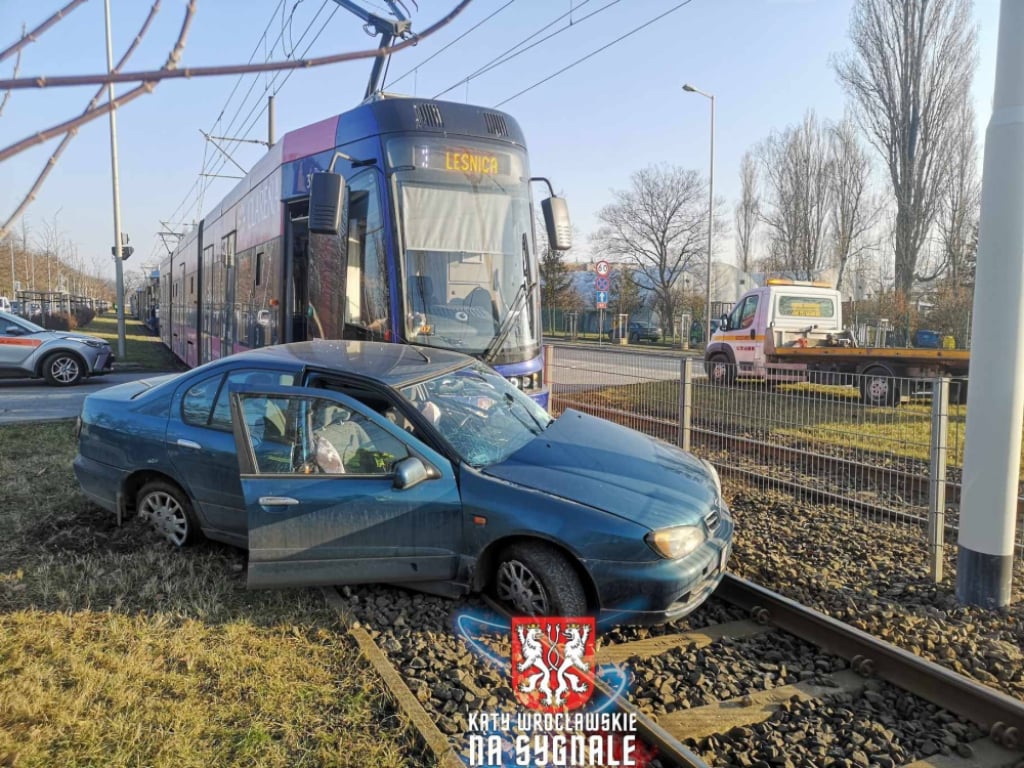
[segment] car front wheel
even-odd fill
[[[82,362],[75,354],[64,352],[57,352],[47,357],[44,361],[42,371],[45,378],[48,383],[55,386],[71,386],[77,384],[85,376],[85,370]]]
[[[162,480],[154,480],[143,487],[137,496],[136,509],[140,518],[151,525],[159,534],[176,547],[183,547],[195,541],[200,535],[189,498],[180,488],[173,484]]]
[[[553,547],[539,543],[518,543],[507,548],[502,554],[495,574],[494,589],[497,599],[516,613],[522,615],[575,617],[587,615],[587,600],[579,575],[564,555]]]

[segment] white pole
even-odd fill
[[[710,344],[711,328],[712,260],[713,219],[714,203],[714,157],[715,127],[715,97],[712,93],[710,97],[711,105],[710,150],[709,195],[708,230],[706,292],[706,344]]]
[[[972,343],[965,454],[958,543],[957,596],[961,602],[989,607],[1005,607],[1010,601],[1014,535],[1020,467],[1022,421],[1024,417],[1024,217],[1020,216],[1024,206],[1024,52],[1019,31],[1024,28],[1024,4],[1018,0],[1002,0],[1001,7],[993,113],[986,133],[980,229],[973,310],[976,327],[983,330]]]
[[[112,109],[109,113],[111,156],[114,229],[115,267],[118,336],[117,357],[123,361],[126,355],[124,301],[123,264],[120,255],[122,246],[117,149],[116,126],[116,110]],[[110,11],[110,0],[105,0],[106,51],[108,72],[113,72],[112,41]],[[108,83],[108,101],[113,104],[115,97],[113,83]]]

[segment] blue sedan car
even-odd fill
[[[394,344],[319,340],[249,351],[176,375],[118,385],[87,396],[81,414],[75,473],[86,495],[121,518],[135,514],[152,523],[172,544],[182,546],[202,536],[247,548],[249,587],[391,583],[451,597],[486,589],[517,612],[533,615],[597,615],[602,623],[659,623],[684,616],[703,602],[722,578],[734,527],[714,467],[670,445],[610,422],[569,409],[554,419],[492,369],[459,353]]]

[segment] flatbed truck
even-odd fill
[[[729,385],[738,377],[781,383],[808,381],[818,383],[857,386],[864,402],[871,405],[897,405],[911,396],[914,380],[926,380],[946,376],[963,381],[951,390],[951,396],[965,403],[969,355],[968,350],[861,347],[852,332],[843,327],[841,293],[825,284],[772,278],[765,285],[746,292],[727,315],[723,316],[705,351],[705,367],[712,384]]]

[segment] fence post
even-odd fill
[[[930,475],[928,529],[929,567],[930,576],[935,583],[941,582],[943,575],[943,561],[946,493],[946,477],[948,438],[950,377],[941,377],[932,381],[932,408],[930,454]]]
[[[693,357],[687,356],[681,360],[681,369],[679,397],[679,428],[678,443],[683,450],[689,452],[691,448],[692,389],[692,367]]]
[[[555,362],[554,347],[550,344],[543,346],[543,362],[542,379],[543,385],[548,391],[548,405],[547,409],[549,414],[552,412],[553,404],[553,389],[552,384],[554,360]]]

